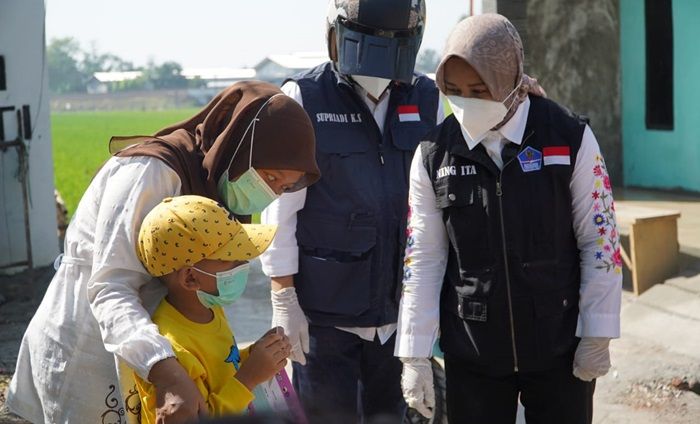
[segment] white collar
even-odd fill
[[[482,141],[488,139],[490,134],[498,135],[499,138],[504,138],[520,146],[523,140],[523,139],[529,111],[530,101],[528,96],[518,107],[515,113],[502,127],[495,131],[489,131],[485,137],[478,142],[474,142],[469,136],[464,128],[460,126],[464,138],[470,150],[472,150]]]
[[[372,113],[384,102],[388,102],[390,95],[391,91],[391,87],[388,87],[382,94],[376,103],[370,99],[368,94],[366,90],[358,84],[350,83],[356,92],[363,100],[365,102]]]

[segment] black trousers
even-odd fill
[[[500,377],[493,377],[478,373],[466,366],[463,361],[445,354],[446,381],[446,397],[449,422],[457,424],[514,424],[516,419],[518,397],[525,408],[526,424],[588,424],[592,422],[594,383],[581,381],[572,374],[572,364],[562,367],[540,372],[522,372]]]
[[[309,325],[310,351],[306,355],[307,364],[303,366],[294,361],[293,383],[312,424],[377,423],[401,423],[405,414],[406,408],[400,385],[402,366],[400,360],[393,355],[395,340],[395,333],[383,346],[376,337],[372,342],[362,339],[354,334],[331,327],[324,327]]]

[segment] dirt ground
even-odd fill
[[[22,273],[11,276],[0,275],[0,423],[25,423],[27,422],[8,414],[4,407],[6,389],[10,382],[14,369],[20,342],[24,332],[54,273],[53,267],[46,267],[34,270],[33,282],[30,281],[29,273]]]
[[[700,381],[700,363],[697,359],[675,353],[658,344],[625,335],[623,330],[622,338],[611,341],[611,359],[613,366],[609,374],[597,381],[594,406],[594,423],[607,424],[696,424],[700,422],[700,383],[693,383]],[[625,294],[623,304],[632,300],[632,294]],[[688,390],[695,384],[694,388],[698,393]]]

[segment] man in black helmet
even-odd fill
[[[276,239],[263,260],[263,271],[272,278],[273,325],[283,325],[293,345],[294,384],[307,409],[328,409],[347,416],[349,421],[379,415],[393,415],[398,422],[406,409],[400,389],[401,362],[393,356],[398,304],[401,289],[407,208],[408,175],[413,154],[421,138],[442,120],[443,115],[435,82],[413,71],[425,24],[425,0],[331,0],[328,8],[327,37],[330,61],[294,77],[283,85],[282,90],[302,104],[312,119],[317,137],[317,159],[322,175],[321,180],[308,190],[283,196],[263,213],[263,222],[279,224]]]

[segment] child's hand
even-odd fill
[[[291,350],[291,346],[287,337],[280,331],[273,329],[267,333],[251,347],[249,356],[242,364],[235,377],[251,391],[258,385],[270,379],[286,365],[286,359],[289,355]]]
[[[288,353],[287,358],[291,353],[291,343],[289,339],[285,334],[283,328],[278,326],[273,328],[269,330],[257,341],[250,347],[250,353],[254,350],[256,345],[266,338],[268,336],[272,334],[277,334],[284,337],[282,339],[283,344],[282,346],[284,351]]]

